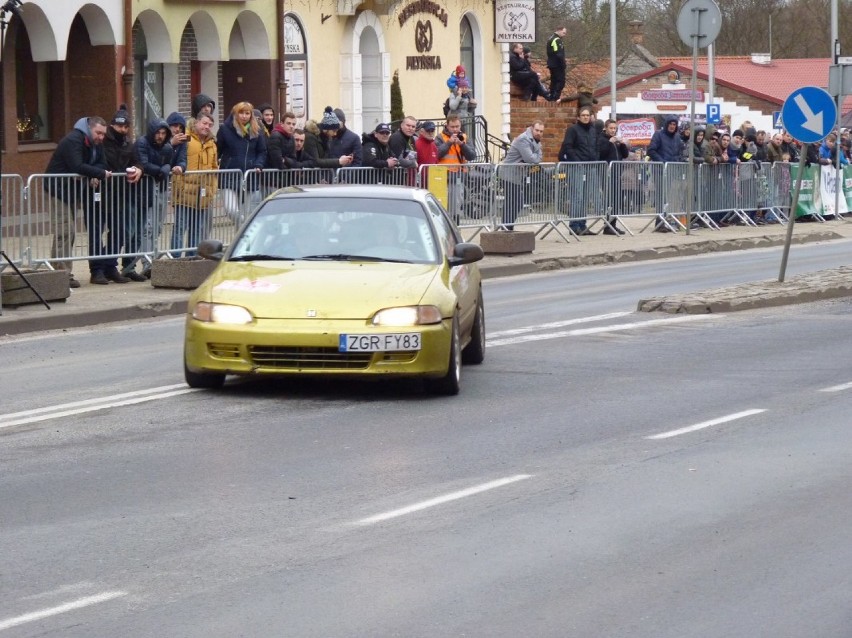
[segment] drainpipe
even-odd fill
[[[284,0],[276,0],[276,16],[278,48],[278,55],[277,66],[278,70],[277,91],[277,99],[278,105],[277,112],[279,119],[286,110],[286,92],[285,69],[285,42],[283,22],[284,14]]]
[[[132,118],[135,122],[133,93],[134,71],[133,45],[132,36],[132,14],[133,0],[124,0],[124,32],[125,48],[123,82],[123,101],[127,106]]]

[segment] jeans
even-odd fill
[[[196,248],[206,232],[209,214],[209,210],[192,208],[187,206],[177,205],[174,212],[175,219],[170,246],[171,251],[183,248]],[[182,256],[196,256],[196,250],[186,250]],[[183,240],[186,233],[186,241]]]

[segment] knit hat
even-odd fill
[[[338,130],[340,127],[340,122],[338,117],[330,106],[327,106],[324,111],[324,114],[319,124],[320,130]]]
[[[742,130],[738,129],[733,132],[732,137],[744,137],[744,134]]]
[[[458,78],[457,83],[458,88],[470,88],[470,84],[468,80],[465,78]]]
[[[340,108],[336,108],[335,110],[334,108],[334,113],[341,124],[345,123],[346,121],[346,117],[344,112]]]
[[[465,68],[461,65],[458,65],[455,70],[456,75],[459,76],[464,73],[466,74]]]
[[[113,117],[110,124],[125,125],[130,125],[130,119],[126,104],[121,104],[118,110]]]

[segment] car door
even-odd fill
[[[479,282],[478,269],[475,264],[466,264],[450,268],[450,285],[456,296],[461,333],[466,341],[472,327],[479,290]],[[436,199],[430,195],[427,199],[427,206],[439,239],[447,256],[453,256],[456,244],[461,242],[461,236],[450,220],[447,213]]]

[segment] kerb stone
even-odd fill
[[[66,300],[70,295],[69,276],[66,270],[21,270],[23,274],[36,291],[47,301]],[[2,287],[2,306],[11,307],[28,304],[41,303],[39,299],[20,277],[13,271],[8,271],[0,274],[0,287]]]
[[[161,259],[153,261],[151,271],[151,286],[159,288],[196,289],[216,267],[219,262],[213,260],[203,259],[179,258],[181,259]]]
[[[484,253],[489,254],[515,254],[532,253],[535,248],[535,233],[530,231],[510,231],[504,232],[500,231],[492,232],[483,232],[479,234],[480,245]]]

